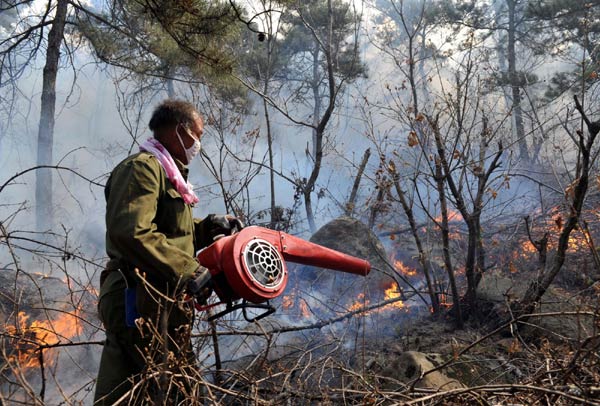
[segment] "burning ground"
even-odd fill
[[[2,379],[0,387],[3,398],[11,404],[58,404],[69,399],[89,400],[98,360],[99,342],[96,338],[99,328],[95,312],[97,293],[91,285],[78,283],[76,279],[52,277],[44,274],[21,271],[16,273],[5,272],[0,275],[1,290],[0,333],[0,375]]]
[[[278,404],[285,401],[297,404],[464,404],[483,399],[490,404],[597,404],[599,371],[598,354],[598,283],[589,285],[580,278],[583,274],[581,265],[591,253],[583,235],[572,240],[571,265],[566,272],[580,277],[564,277],[546,293],[534,317],[513,316],[511,307],[527,288],[526,282],[535,276],[539,255],[537,250],[523,249],[531,244],[523,225],[518,235],[510,226],[494,235],[504,243],[491,244],[496,266],[485,274],[479,288],[479,307],[472,311],[463,329],[456,329],[453,321],[451,296],[444,285],[439,285],[441,302],[447,310],[432,318],[423,283],[422,271],[412,252],[397,247],[410,246],[408,239],[397,235],[385,250],[380,242],[354,221],[339,219],[322,228],[312,240],[335,249],[360,252],[374,264],[375,271],[365,280],[353,280],[347,275],[301,267],[290,272],[295,276],[278,304],[279,312],[258,325],[239,324],[233,319],[219,323],[220,371],[211,376],[214,380],[260,404]],[[464,244],[460,223],[455,221],[454,246],[458,251]],[[549,219],[537,218],[538,224],[555,226],[556,218],[553,213]],[[226,403],[236,403],[227,393],[220,398]],[[462,290],[465,274],[458,271],[458,279]],[[441,278],[444,270],[439,266],[431,268]],[[207,363],[214,362],[214,352],[204,358]],[[595,278],[591,264],[587,269]]]
[[[246,323],[237,312],[213,323],[204,322],[200,313],[194,334],[200,366],[193,378],[200,389],[187,404],[362,404],[470,404],[476,397],[492,404],[597,404],[599,369],[597,354],[598,284],[585,282],[590,278],[599,278],[590,259],[590,237],[582,229],[573,234],[566,273],[544,297],[535,317],[514,319],[509,305],[524,293],[526,281],[534,277],[541,254],[533,245],[541,231],[558,227],[556,212],[529,220],[531,240],[524,224],[506,224],[490,238],[489,252],[494,267],[486,272],[479,287],[479,308],[471,313],[464,328],[456,330],[452,314],[452,296],[443,282],[444,270],[434,249],[428,265],[438,284],[438,292],[444,312],[432,316],[420,263],[407,236],[385,234],[379,239],[357,220],[341,218],[321,228],[311,241],[369,259],[374,269],[367,278],[303,266],[290,267],[290,281],[285,293],[273,303],[279,311],[257,323]],[[97,294],[90,286],[68,279],[37,275],[15,274],[3,277],[2,286],[20,286],[2,295],[2,393],[5,399],[28,404],[89,404],[100,350],[96,343],[98,324],[94,311]],[[458,218],[451,223],[454,256],[464,249],[464,231]],[[457,277],[461,290],[464,286],[464,272],[458,267]],[[556,242],[548,235],[548,251]]]

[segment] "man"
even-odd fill
[[[150,398],[158,404],[169,403],[185,383],[171,384],[169,376],[182,375],[194,365],[194,355],[191,348],[190,334],[193,311],[191,304],[185,301],[185,292],[202,302],[211,294],[209,272],[198,264],[194,256],[195,251],[213,242],[211,236],[230,232],[232,224],[238,224],[234,217],[211,215],[202,221],[192,218],[192,206],[199,201],[187,179],[188,164],[200,152],[204,121],[191,103],[174,100],[168,100],[157,106],[148,125],[154,137],[141,144],[139,153],[129,156],[114,169],[106,185],[106,245],[109,261],[101,276],[101,285],[98,308],[106,333],[94,399],[94,405],[111,405],[120,400],[124,404],[146,404]],[[172,373],[152,373],[157,371]]]

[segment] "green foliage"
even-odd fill
[[[539,79],[538,76],[530,72],[517,71],[514,78],[511,78],[509,72],[499,72],[493,75],[494,82],[495,86],[510,86],[515,85],[523,88],[537,83]]]
[[[537,21],[546,27],[542,33],[545,43],[545,51],[551,50],[555,54],[568,54],[574,50],[580,49],[585,51],[584,68],[582,73],[581,63],[569,72],[560,71],[554,74],[546,91],[544,97],[551,100],[576,87],[580,90],[582,85],[586,88],[598,81],[598,72],[600,68],[600,48],[598,44],[600,40],[600,0],[581,1],[559,0],[533,0],[528,2],[524,12],[525,18]]]
[[[303,78],[309,81],[314,81],[313,73],[306,65],[305,57],[319,60],[323,71],[326,70],[323,46],[329,46],[326,42],[328,38],[329,22],[327,1],[319,0],[312,0],[295,3],[282,17],[284,29],[281,46],[283,58],[292,61],[296,61],[295,71],[289,71],[293,76]],[[339,76],[350,82],[360,77],[366,77],[366,67],[360,60],[355,32],[357,28],[359,16],[355,14],[350,4],[339,0],[332,0],[332,7],[333,19],[332,23],[331,54],[334,72]]]
[[[100,60],[140,75],[153,76],[208,84],[225,98],[234,99],[243,95],[242,90],[229,76],[236,63],[231,44],[236,42],[245,28],[238,18],[237,13],[229,3],[200,0],[193,0],[184,2],[161,1],[157,2],[135,1],[113,1],[111,11],[99,16],[81,12],[77,14],[78,25]]]

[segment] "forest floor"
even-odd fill
[[[548,291],[533,317],[513,319],[509,304],[528,286],[523,281],[534,275],[509,276],[490,272],[480,286],[478,308],[472,311],[462,330],[455,327],[450,312],[435,318],[425,312],[400,319],[392,315],[378,318],[378,329],[372,330],[367,322],[356,317],[356,330],[341,339],[323,331],[296,337],[285,345],[273,347],[262,362],[254,363],[251,368],[236,366],[251,376],[256,395],[267,404],[286,400],[296,404],[353,404],[384,405],[388,404],[425,405],[534,405],[600,405],[600,308],[599,297],[600,283],[555,286]],[[382,329],[381,324],[391,324],[392,328]]]

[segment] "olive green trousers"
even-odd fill
[[[101,291],[98,307],[99,315],[106,330],[106,340],[103,348],[94,397],[94,406],[112,405],[118,402],[123,405],[170,404],[177,393],[166,393],[160,390],[161,385],[160,376],[156,371],[177,369],[180,373],[183,368],[195,368],[194,354],[191,350],[191,341],[188,334],[181,335],[171,326],[167,327],[168,337],[162,337],[157,323],[150,322],[146,316],[147,324],[137,327],[127,327],[125,320],[125,281],[121,287],[119,281],[113,280],[111,291]],[[138,289],[138,296],[144,295],[143,289]],[[117,272],[116,276],[110,275],[109,278],[121,278]],[[186,326],[188,331],[191,323],[190,318]],[[166,396],[168,400],[159,401]],[[165,354],[171,354],[168,360]],[[181,313],[176,319],[181,320]],[[152,366],[147,365],[151,360]],[[154,402],[147,402],[150,398]],[[164,343],[168,343],[166,348]]]

